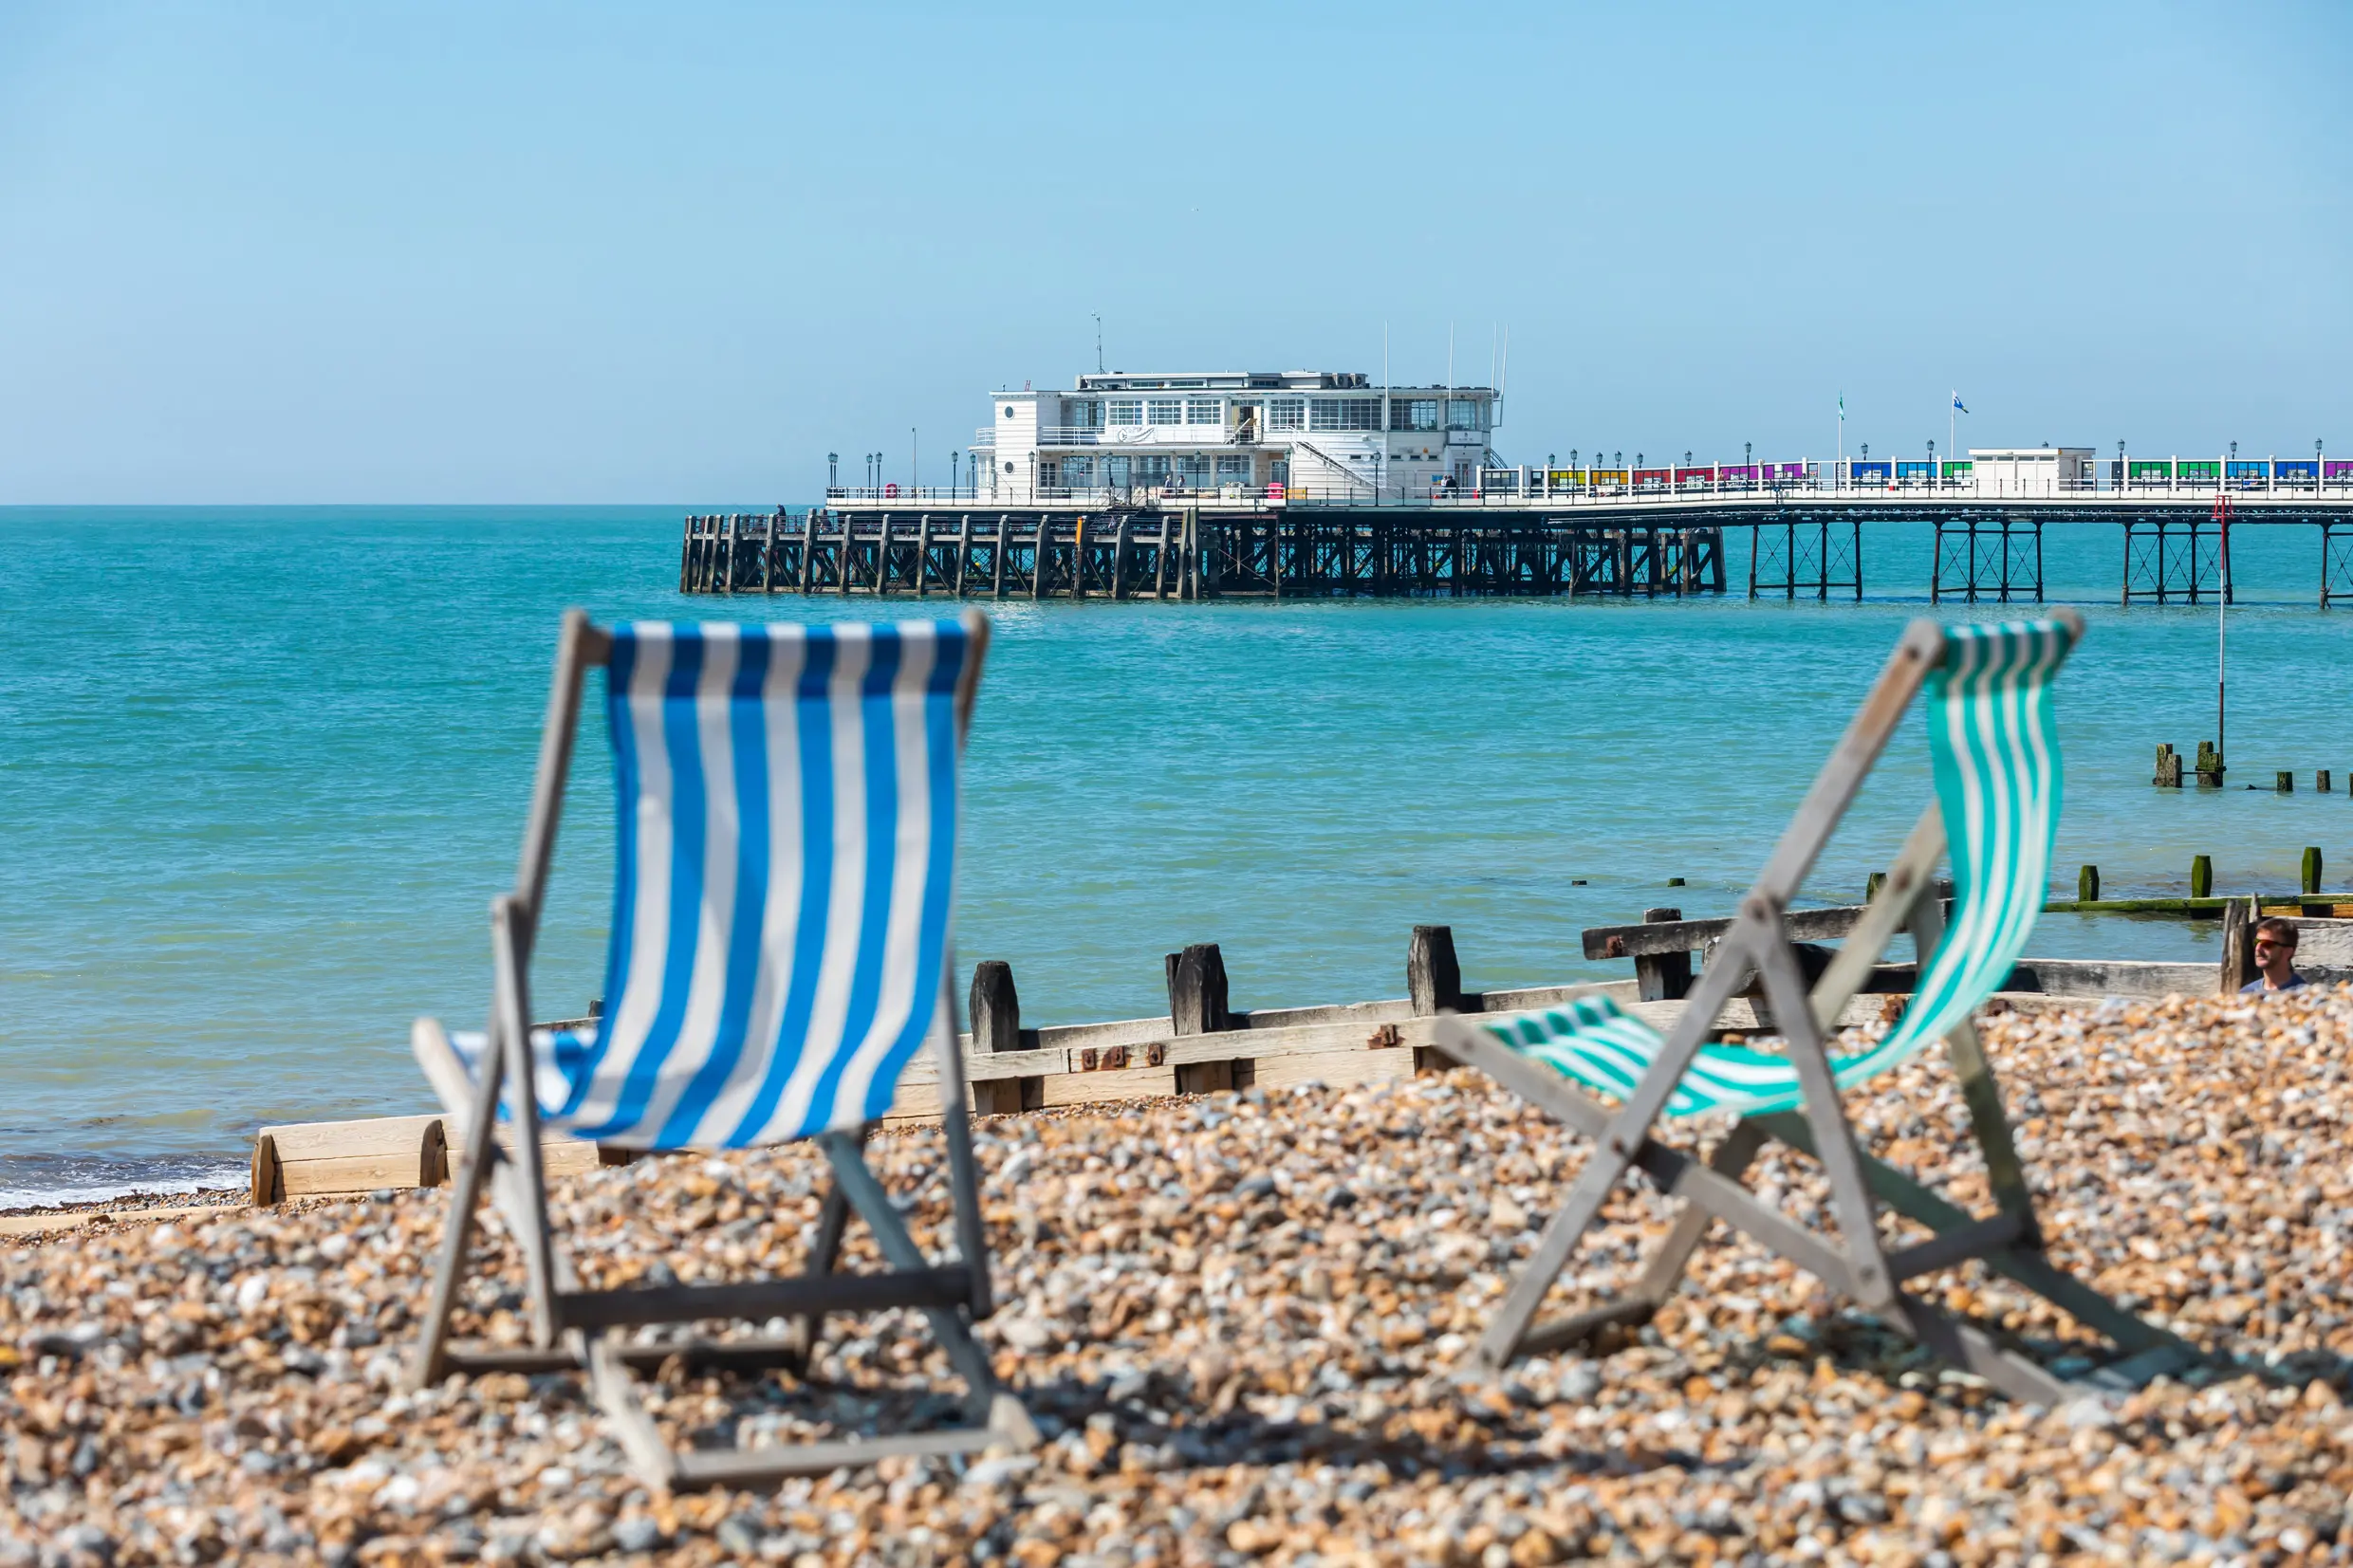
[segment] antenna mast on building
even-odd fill
[[[1507,332],[1502,338],[1501,354],[1501,368],[1495,392],[1495,412],[1492,423],[1496,426],[1500,426],[1508,378],[1509,350],[1509,336]]]
[[[1097,329],[1098,365],[1099,374],[1104,371],[1102,321],[1100,312],[1092,314]]]

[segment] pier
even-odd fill
[[[2038,604],[2044,600],[2044,529],[2103,526],[2120,535],[2118,593],[2121,603],[2206,603],[2233,598],[2226,533],[2248,526],[2309,528],[2316,543],[2314,599],[2325,608],[2353,598],[2353,474],[2330,465],[2332,484],[2084,486],[2023,495],[1959,481],[1859,482],[1843,469],[1836,478],[1767,483],[1721,471],[1649,489],[1590,482],[1561,486],[1521,478],[1459,496],[1384,500],[1336,494],[1139,491],[1058,494],[1008,506],[957,491],[836,490],[817,508],[686,518],[681,544],[679,591],[1050,600],[1380,597],[1680,597],[1732,592],[1727,539],[1749,529],[1748,597],[1860,600],[1866,581],[1865,537],[1903,522],[1932,528],[1931,600]]]
[[[1695,521],[1565,520],[1534,514],[1441,515],[1404,508],[1326,511],[1305,508],[1233,512],[1198,507],[1138,509],[904,510],[831,507],[804,512],[689,517],[682,544],[680,592],[945,596],[1004,600],[1394,597],[1723,594],[1727,589],[1723,527]],[[1802,564],[1782,573],[1794,593]]]
[[[1381,597],[1681,597],[1730,592],[1727,540],[1750,531],[1746,589],[1751,599],[1862,600],[1867,534],[1899,523],[1930,526],[1932,601],[2029,603],[2045,599],[2044,528],[2101,525],[2121,529],[2121,601],[2196,604],[2233,598],[2228,533],[2234,525],[2317,529],[2319,604],[2353,599],[2353,458],[2308,457],[2134,454],[2120,441],[2112,460],[2084,446],[1987,447],[1914,456],[1760,460],[1747,448],[1738,463],[1603,451],[1508,465],[1492,444],[1504,412],[1501,385],[1396,385],[1357,371],[1098,371],[1063,389],[1006,386],[990,394],[991,418],[950,461],[947,488],[886,483],[884,452],[865,453],[865,483],[844,487],[831,453],[824,505],[805,511],[688,517],[681,547],[679,591],[1051,600]]]

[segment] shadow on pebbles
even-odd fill
[[[0,1254],[0,1563],[517,1561],[1545,1563],[1557,1561],[1965,1563],[2337,1560],[2353,1466],[2348,1259],[2353,993],[2194,1000],[1986,1021],[2056,1260],[2210,1351],[2209,1363],[2124,1397],[2047,1410],[2011,1405],[1824,1297],[1806,1277],[1718,1232],[1681,1294],[1646,1329],[1479,1380],[1468,1349],[1584,1154],[1576,1139],[1466,1072],[1360,1089],[1217,1095],[980,1123],[1000,1308],[982,1332],[1047,1438],[1035,1454],[881,1465],[757,1492],[651,1493],[631,1475],[577,1375],[457,1377],[418,1396],[396,1393],[447,1199],[422,1190],[150,1226],[106,1223]],[[563,1182],[556,1222],[586,1283],[740,1278],[800,1267],[824,1188],[813,1151],[662,1157]],[[648,1391],[657,1418],[680,1442],[739,1447],[954,1420],[954,1384],[916,1317],[833,1320],[808,1378],[663,1372]],[[1949,1072],[1926,1058],[1848,1098],[1868,1144],[1982,1208],[1985,1189]],[[1971,1267],[1919,1285],[2070,1373],[2101,1356],[2069,1320]],[[1555,1293],[1569,1307],[1626,1279],[1670,1212],[1648,1191],[1622,1193]],[[948,1198],[936,1129],[879,1134],[874,1156],[924,1240],[941,1234]],[[520,1267],[494,1219],[464,1331],[521,1341]],[[1827,1226],[1806,1166],[1768,1156],[1749,1179],[1802,1220]],[[854,1229],[850,1266],[875,1261]],[[1720,1124],[1672,1130],[1709,1142]]]

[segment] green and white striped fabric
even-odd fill
[[[1842,1089],[1889,1070],[1964,1021],[2002,983],[2022,952],[2044,901],[2063,791],[2062,765],[2048,686],[2070,651],[2071,634],[2056,621],[1953,628],[1947,634],[1945,659],[1927,679],[1927,717],[1936,789],[1950,845],[1955,893],[1951,923],[1906,1011],[1880,1043],[1830,1062]],[[1661,1050],[1664,1038],[1604,996],[1485,1024],[1504,1043],[1616,1098],[1627,1098]],[[1752,1114],[1792,1109],[1803,1099],[1794,1066],[1787,1058],[1731,1045],[1704,1045],[1666,1104],[1668,1116],[1687,1116],[1719,1109]]]

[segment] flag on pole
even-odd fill
[[[1961,413],[1966,413],[1970,412],[1955,391],[1953,395],[1953,408]]]
[[[1843,423],[1845,417],[1845,413],[1843,405],[1843,392],[1838,395],[1837,406],[1838,419]]]

